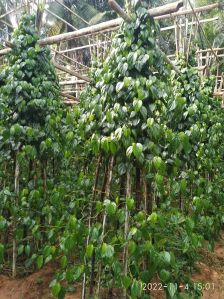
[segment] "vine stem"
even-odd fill
[[[88,234],[86,242],[86,248],[89,244],[90,234],[92,222],[93,207],[93,203],[95,199],[97,186],[98,184],[99,174],[102,158],[102,154],[99,154],[99,156],[97,162],[95,174],[95,180],[93,190],[93,195],[90,207],[90,214],[88,226]],[[83,281],[82,292],[82,297],[80,298],[85,299],[86,297],[86,273],[84,273]],[[86,257],[84,263],[87,264]]]
[[[106,185],[105,190],[105,198],[109,198],[110,194],[110,190],[112,178],[114,161],[116,159],[112,155],[109,161],[108,172],[108,176]],[[102,230],[102,231],[100,239],[100,245],[102,244],[104,240],[105,232],[107,217],[107,212],[105,211],[103,215]],[[98,279],[97,290],[96,294],[98,298],[99,297],[101,280],[102,267],[102,263],[100,261],[98,269]]]
[[[16,270],[17,252],[17,248],[15,232],[16,232],[16,220],[14,214],[13,216],[13,245],[13,252],[12,269],[12,277],[15,278],[16,276]],[[20,171],[19,164],[17,156],[17,154],[16,152],[15,159],[15,166],[14,183],[14,190],[16,197],[15,204],[16,208],[18,207],[19,191],[19,177]]]
[[[123,254],[124,266],[124,275],[127,276],[128,272],[128,246],[127,241],[128,243],[129,224],[129,220],[130,214],[128,209],[127,200],[127,199],[131,197],[131,178],[129,170],[127,173],[126,182],[126,196],[125,215],[125,224],[124,233],[125,245]],[[127,291],[125,287],[124,290],[123,295],[125,299],[127,298]]]

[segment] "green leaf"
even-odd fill
[[[53,295],[53,296],[58,297],[59,294],[61,290],[61,286],[60,283],[55,280],[53,280],[50,285],[51,291]]]
[[[127,198],[126,200],[127,206],[129,211],[133,209],[135,204],[135,202],[133,198]]]
[[[132,279],[128,276],[124,275],[122,276],[121,277],[121,282],[123,287],[127,289],[129,288],[132,282]]]
[[[30,245],[26,245],[25,248],[25,252],[27,256],[29,256],[31,251],[31,249]]]
[[[130,254],[133,254],[136,250],[137,246],[135,242],[136,241],[130,240],[128,244],[128,250]]]
[[[43,265],[43,255],[39,255],[37,258],[36,262],[37,264],[38,269],[40,269]]]
[[[19,244],[18,251],[18,255],[21,255],[24,251],[24,246],[22,243],[20,246]]]
[[[2,263],[4,258],[4,245],[0,243],[0,263]]]
[[[161,280],[166,283],[168,281],[170,277],[170,272],[164,269],[162,269],[159,274]]]
[[[68,236],[65,240],[64,245],[66,250],[71,251],[73,248],[75,244],[74,240],[72,236]]]
[[[133,151],[133,146],[129,146],[126,151],[126,154],[129,159]]]
[[[169,294],[171,298],[173,298],[177,290],[177,288],[176,284],[172,283],[170,283],[167,285],[167,289]]]
[[[60,260],[60,264],[63,269],[67,266],[68,261],[66,256],[62,256]]]
[[[66,136],[66,140],[68,141],[72,141],[74,137],[74,133],[71,131],[67,133]]]
[[[113,246],[109,245],[105,243],[103,243],[101,249],[102,257],[107,258],[109,258],[113,257],[114,254],[114,250]]]
[[[118,82],[116,86],[116,92],[120,92],[123,88],[124,86],[124,82]]]
[[[159,253],[161,254],[159,254],[161,258],[166,264],[170,264],[171,260],[171,256],[169,252],[165,251],[161,252]]]
[[[132,144],[133,152],[134,156],[138,159],[140,158],[143,151],[143,145],[140,143],[134,143]]]
[[[153,164],[155,168],[157,171],[160,170],[163,164],[163,159],[162,161],[161,157],[154,157],[153,160]]]
[[[137,112],[141,109],[142,105],[142,101],[137,99],[136,98],[133,102],[133,107],[135,111],[136,112]]]
[[[93,244],[89,244],[86,249],[86,256],[89,258],[91,258],[93,253],[94,248]]]
[[[131,294],[132,298],[137,298],[141,296],[142,291],[142,287],[141,283],[136,280],[134,280],[131,286]]]
[[[147,220],[154,224],[157,223],[158,219],[158,216],[156,212],[153,212],[148,218]]]
[[[111,202],[110,200],[106,199],[104,202],[105,208],[106,206],[106,212],[109,214],[107,215],[113,216],[116,212],[117,207],[115,202]]]

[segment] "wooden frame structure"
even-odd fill
[[[88,72],[91,67],[91,63],[86,63],[86,60],[92,62],[96,58],[103,61],[110,48],[114,33],[119,27],[123,21],[130,21],[130,17],[124,12],[114,0],[109,0],[110,6],[119,14],[119,18],[77,30],[73,27],[73,31],[49,37],[39,40],[40,46],[51,46],[54,59],[54,63],[59,72],[60,84],[62,88],[62,94],[68,104],[77,103],[80,92],[86,84],[90,81],[88,77]],[[148,10],[150,16],[159,21],[166,19],[173,21],[173,25],[162,27],[161,32],[170,30],[174,30],[175,34],[176,48],[176,54],[170,55],[164,55],[168,63],[172,64],[173,68],[178,71],[171,60],[182,51],[188,56],[194,36],[197,32],[201,24],[218,21],[218,17],[209,18],[205,19],[201,19],[201,14],[216,9],[221,9],[222,5],[218,3],[213,4],[196,8],[193,8],[190,0],[187,0],[191,6],[188,10],[184,5],[184,1],[182,0],[156,8],[152,8]],[[206,49],[198,49],[196,56],[198,64],[198,70],[200,75],[205,76],[209,74],[209,66],[215,61],[224,57],[224,49],[220,48],[214,48],[208,44]],[[223,74],[217,67],[217,73],[216,86],[214,91],[214,95],[221,95],[224,93],[223,78]],[[82,45],[78,45],[74,47],[68,47],[68,41],[82,41]],[[0,58],[11,50],[9,46],[0,51]],[[6,15],[2,15],[0,18],[1,21]],[[15,9],[8,13],[15,13]],[[68,9],[63,3],[64,9]],[[22,8],[21,6],[18,10],[19,12]],[[10,42],[5,44],[10,46]],[[189,21],[189,16],[192,19]]]

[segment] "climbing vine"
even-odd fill
[[[0,75],[0,105],[1,109],[0,134],[1,166],[0,219],[0,261],[4,268],[8,257],[13,257],[12,269],[15,277],[17,262],[24,263],[28,269],[40,268],[53,259],[60,267],[49,287],[55,297],[64,298],[66,291],[74,291],[74,283],[82,284],[82,298],[102,298],[106,294],[127,298],[150,298],[150,289],[144,286],[154,282],[159,282],[168,298],[184,298],[184,292],[195,298],[200,298],[201,289],[190,278],[196,261],[200,259],[199,250],[206,241],[211,251],[223,223],[223,142],[223,113],[217,99],[212,96],[213,80],[199,77],[193,61],[180,57],[177,63],[178,72],[174,71],[157,44],[160,27],[148,16],[146,7],[141,3],[132,16],[133,22],[123,24],[113,42],[112,49],[104,63],[97,63],[92,71],[90,84],[82,94],[80,106],[69,110],[62,106],[58,80],[51,62],[50,49],[38,47],[33,17],[24,17],[18,29],[14,34],[13,48],[8,58],[9,62]]]

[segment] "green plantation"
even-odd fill
[[[207,77],[199,77],[194,52],[187,58],[180,54],[174,68],[158,45],[161,33],[158,23],[148,15],[147,7],[137,4],[131,22],[124,22],[113,39],[112,46],[105,60],[95,62],[89,75],[91,80],[80,96],[80,103],[71,107],[64,104],[61,96],[59,82],[51,57],[50,47],[41,47],[37,41],[41,38],[36,28],[34,16],[24,15],[13,35],[11,49],[1,67],[0,78],[0,273],[20,278],[43,268],[48,264],[54,265],[56,270],[49,286],[53,297],[62,298],[80,288],[82,299],[126,298],[139,299],[152,298],[152,283],[164,290],[164,299],[202,298],[202,284],[191,279],[203,247],[213,252],[216,240],[220,237],[224,222],[224,113],[219,98],[213,96],[215,79],[212,73]]]

